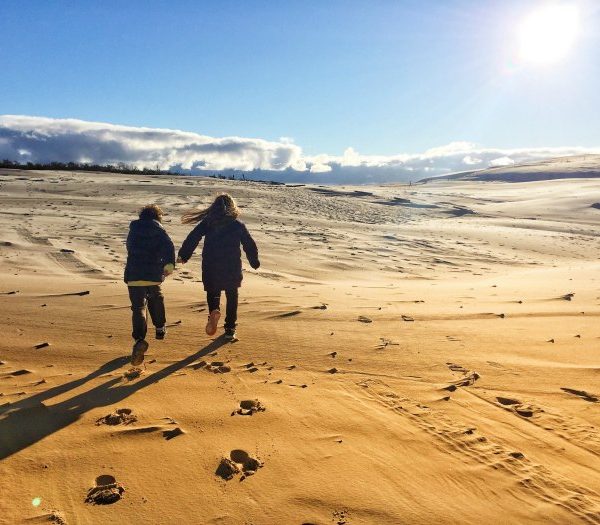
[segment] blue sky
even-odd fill
[[[215,137],[240,136],[276,141],[289,136],[308,155],[341,155],[348,146],[367,156],[419,152],[459,140],[496,148],[598,146],[600,126],[600,4],[591,0],[572,0],[581,10],[582,27],[578,40],[567,59],[550,67],[514,65],[515,27],[527,11],[548,1],[501,0],[311,1],[117,1],[3,0],[0,4],[0,114],[41,116],[185,130]]]

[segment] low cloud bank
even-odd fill
[[[363,155],[348,147],[342,156],[326,155],[304,156],[301,147],[284,137],[277,142],[251,138],[233,137],[216,138],[195,133],[174,130],[124,126],[71,119],[55,119],[40,117],[5,115],[0,117],[0,158],[21,162],[70,162],[117,165],[122,163],[140,168],[155,168],[190,173],[221,172],[228,170],[243,171],[246,177],[295,182],[354,183],[406,181],[456,172],[502,166],[553,157],[590,153],[600,153],[600,148],[528,148],[509,150],[482,148],[470,142],[455,142],[417,154],[401,154],[389,156]]]

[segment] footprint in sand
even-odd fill
[[[242,367],[247,369],[248,372],[253,373],[259,371],[259,366],[265,366],[269,363],[265,362],[256,364],[252,362],[242,365]],[[267,369],[272,371],[273,367],[272,367],[271,367]]]
[[[240,402],[240,408],[231,413],[231,416],[238,415],[249,415],[251,416],[255,413],[260,412],[264,412],[266,409],[257,398],[253,400],[244,400]]]
[[[222,458],[215,473],[218,476],[226,480],[230,480],[237,474],[242,473],[241,482],[247,477],[255,474],[257,470],[263,466],[261,462],[255,458],[252,458],[246,451],[239,449],[235,449],[230,452],[229,458]]]
[[[185,434],[185,432],[179,427],[178,427],[168,430],[164,430],[162,434],[163,436],[166,440],[170,440],[178,436]]]
[[[528,418],[532,417],[535,413],[543,411],[538,408],[531,405],[523,404],[518,400],[510,398],[501,397],[497,397],[497,402],[508,410],[512,411],[518,415],[522,417]]]
[[[497,401],[501,404],[505,406],[508,406],[520,404],[520,401],[514,399],[502,397],[497,397]]]
[[[67,525],[66,519],[63,515],[63,514],[58,511],[54,510],[52,510],[49,514],[45,516],[47,521],[54,524],[55,525]]]
[[[464,377],[452,383],[443,389],[453,392],[459,387],[472,386],[480,377],[478,373],[474,371],[470,371],[460,365],[452,363],[446,363],[451,371],[462,373]]]
[[[125,489],[112,475],[105,474],[97,477],[95,481],[95,486],[90,489],[84,502],[94,504],[111,504],[121,499]]]
[[[112,413],[100,418],[96,421],[96,425],[110,425],[112,426],[121,424],[125,424],[125,425],[133,423],[137,421],[137,417],[133,414],[131,409],[127,408],[121,408]]]
[[[210,363],[204,361],[200,361],[197,365],[194,365],[194,369],[203,368],[208,371],[210,371],[216,374],[220,374],[227,373],[231,371],[231,367],[220,361],[214,361]]]
[[[129,381],[139,378],[142,375],[143,371],[141,368],[134,367],[127,371],[123,374],[123,377]]]

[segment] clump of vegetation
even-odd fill
[[[0,168],[35,170],[75,171],[107,172],[114,173],[121,173],[147,175],[171,175],[178,174],[170,170],[160,170],[157,165],[156,169],[148,168],[141,169],[135,166],[132,166],[125,163],[120,163],[116,165],[103,165],[86,163],[68,162],[56,162],[44,163],[32,162],[22,163],[5,159],[0,162]]]

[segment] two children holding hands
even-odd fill
[[[194,210],[182,215],[183,224],[197,223],[183,243],[178,253],[177,262],[183,265],[189,260],[200,242],[204,238],[202,257],[202,280],[206,294],[209,312],[206,333],[211,336],[216,333],[220,314],[220,297],[224,290],[226,298],[225,339],[233,341],[236,337],[238,291],[242,281],[241,247],[253,269],[258,269],[260,265],[257,246],[244,224],[238,220],[240,213],[233,198],[227,194],[221,194],[205,210]],[[131,361],[134,366],[141,364],[148,346],[147,338],[146,306],[155,329],[156,339],[164,339],[166,332],[166,317],[161,285],[165,278],[173,272],[176,263],[174,245],[161,223],[163,212],[157,205],[148,205],[141,209],[138,220],[131,221],[127,242],[127,260],[124,277],[128,287],[132,313],[132,335],[134,342]]]

